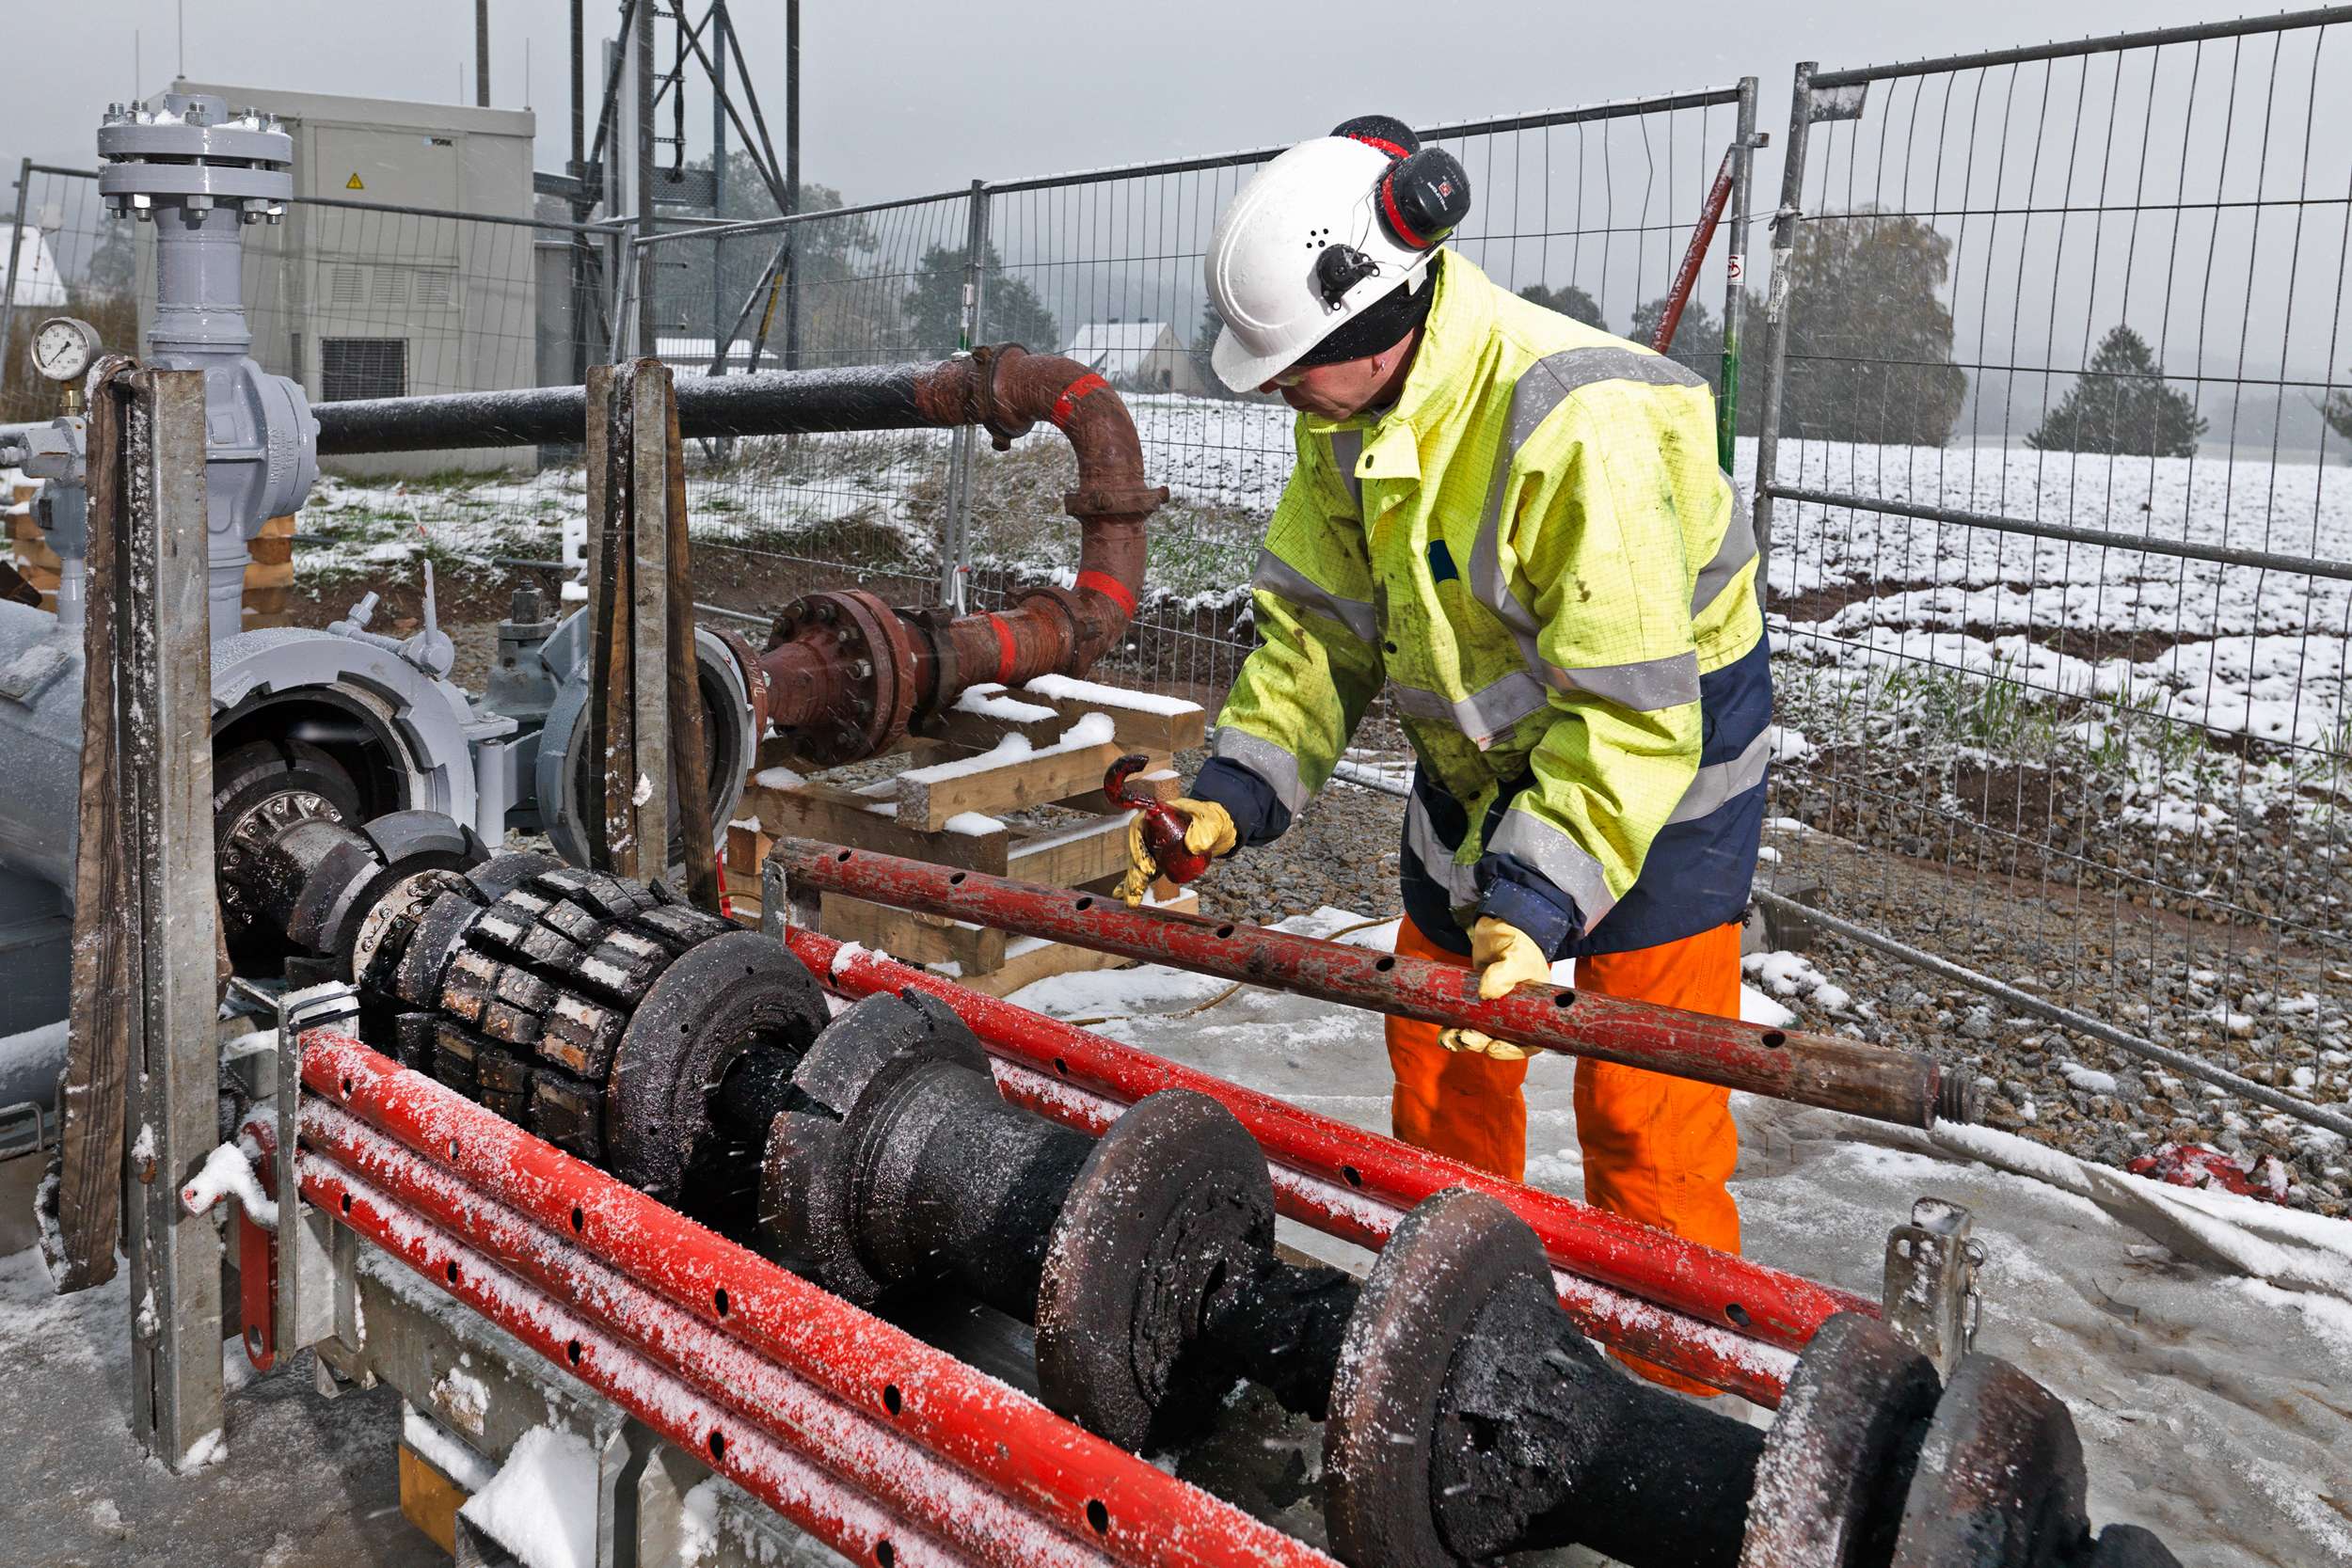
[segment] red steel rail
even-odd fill
[[[1091,1542],[1119,1562],[1160,1568],[1332,1568],[1330,1558],[1057,1417],[1026,1397],[712,1232],[347,1036],[313,1029],[300,1040],[304,1085],[532,1224],[575,1243],[606,1267],[850,1408],[885,1416],[889,1426],[1076,1542]],[[444,1283],[486,1312],[527,1285],[434,1227],[429,1255],[403,1242],[406,1221],[378,1205],[371,1236],[436,1277],[453,1259],[459,1270]],[[614,1354],[659,1366],[660,1357],[636,1355],[592,1314],[563,1308],[568,1324],[601,1335]],[[567,1366],[569,1333],[516,1331]],[[713,1401],[700,1400],[686,1445],[706,1453]],[[495,1290],[469,1293],[467,1264],[453,1246],[491,1269]],[[870,1534],[847,1551],[861,1561],[877,1561]]]
[[[1968,1080],[1918,1054],[1836,1037],[1796,1033],[1562,988],[1529,984],[1502,998],[1481,999],[1471,969],[1195,915],[1124,907],[1114,897],[1034,884],[801,838],[776,840],[771,856],[784,870],[787,887],[834,892],[900,909],[917,911],[1439,1024],[1465,1025],[1521,1045],[1621,1063],[1774,1098],[1914,1127],[1967,1118]]]
[[[1470,1187],[1502,1202],[1534,1228],[1557,1270],[1669,1310],[1654,1323],[1659,1333],[1681,1336],[1680,1322],[1700,1329],[1723,1329],[1788,1352],[1802,1350],[1829,1316],[1848,1310],[1878,1315],[1879,1306],[1864,1297],[1703,1246],[1555,1194],[1537,1191],[1193,1069],[799,927],[787,927],[783,940],[831,988],[853,997],[913,987],[946,1001],[992,1052],[1055,1080],[1126,1104],[1172,1086],[1204,1093],[1231,1109],[1273,1163],[1400,1212],[1448,1187]],[[1722,1387],[1724,1345],[1688,1340],[1637,1351],[1645,1357]],[[1766,1357],[1748,1372],[1785,1376],[1787,1362]],[[1613,1343],[1618,1337],[1605,1322],[1591,1331]],[[1293,1197],[1295,1217],[1315,1222]],[[1361,1214],[1336,1223],[1362,1225]]]

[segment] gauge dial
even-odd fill
[[[88,324],[75,318],[57,317],[43,321],[35,331],[30,351],[34,369],[44,377],[60,382],[75,381],[86,373],[96,356],[99,345],[98,331]]]

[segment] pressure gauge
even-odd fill
[[[41,322],[34,332],[30,352],[33,368],[42,376],[60,383],[75,383],[86,374],[101,345],[97,330],[86,322],[71,317],[55,317]]]

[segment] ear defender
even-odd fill
[[[1465,168],[1452,153],[1438,148],[1422,148],[1398,160],[1383,172],[1375,192],[1375,207],[1385,229],[1398,243],[1415,250],[1428,250],[1440,244],[1467,215],[1470,207],[1470,182]]]

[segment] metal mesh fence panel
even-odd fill
[[[1294,465],[1293,413],[1276,398],[1224,389],[1207,363],[1217,325],[1205,299],[1201,261],[1220,212],[1258,168],[1282,149],[988,185],[977,337],[1058,348],[1105,375],[1130,405],[1144,441],[1147,472],[1172,493],[1153,520],[1146,594],[1131,643],[1109,662],[1118,674],[1217,705],[1251,644],[1248,584],[1266,523]],[[1619,333],[1647,339],[1715,173],[1740,125],[1737,87],[1432,129],[1422,138],[1454,152],[1470,175],[1474,207],[1450,245],[1502,284]],[[975,601],[993,605],[1020,582],[1074,572],[1076,534],[1058,506],[1073,475],[1068,452],[1033,439],[1008,455],[982,454],[973,466],[962,551]],[[1720,372],[1727,245],[1711,252],[1676,340],[1676,356],[1715,378]]]
[[[1765,506],[1781,729],[1773,813],[1807,830],[1776,834],[1773,885],[1900,943],[1942,956],[2137,1037],[2174,1044],[2262,1083],[2342,1101],[2298,1017],[2341,1027],[2347,1004],[2346,659],[2352,623],[2352,401],[2344,283],[2352,247],[2352,119],[2338,90],[2347,42],[2332,12],[1870,70],[1799,72],[1772,290],[1785,303]],[[2004,1084],[2003,1115],[2033,1118],[2030,1090]],[[2192,1105],[2173,1131],[2213,1130]]]

